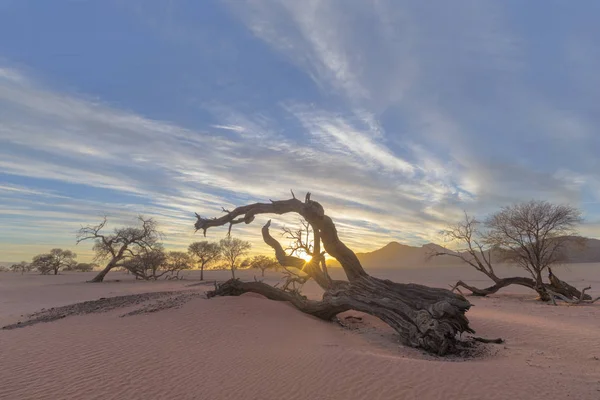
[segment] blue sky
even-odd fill
[[[392,240],[414,245],[439,240],[438,229],[460,217],[463,209],[478,217],[516,201],[539,199],[570,203],[583,208],[586,221],[581,233],[600,238],[600,74],[600,27],[595,19],[600,9],[599,1],[462,1],[341,0],[69,1],[0,0],[0,261],[17,261],[53,247],[74,247],[74,233],[82,224],[95,223],[106,213],[113,227],[132,220],[138,212],[156,218],[166,233],[166,244],[178,249],[201,237],[193,233],[193,213],[219,216],[221,208],[288,196],[290,188],[300,195],[309,189],[339,225],[342,237],[354,250],[372,250]],[[236,227],[234,234],[252,241],[261,252],[259,219],[253,225]],[[295,224],[296,217],[278,218],[276,226]],[[209,231],[209,239],[221,239],[226,230]],[[86,246],[74,248],[85,259],[91,252]]]

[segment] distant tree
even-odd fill
[[[165,267],[167,263],[167,255],[161,246],[154,246],[152,249],[144,250],[123,262],[123,266],[138,279],[151,280],[151,279],[156,280],[169,271]],[[159,270],[163,270],[160,273]]]
[[[203,275],[204,269],[214,263],[220,259],[222,250],[219,244],[217,243],[205,241],[195,242],[189,245],[188,250],[190,256],[198,260],[201,272],[200,280],[203,280]]]
[[[64,250],[59,248],[55,248],[48,253],[35,256],[32,261],[31,266],[37,269],[40,273],[46,275],[52,272],[56,276],[61,269],[70,268],[75,262],[76,254],[69,250]]]
[[[140,256],[151,251],[158,243],[162,235],[158,229],[155,221],[151,218],[147,218],[138,216],[139,226],[127,226],[114,229],[113,233],[106,234],[102,232],[107,222],[107,217],[99,225],[82,227],[78,232],[77,239],[78,244],[87,240],[93,240],[94,244],[93,249],[96,254],[95,260],[100,261],[105,261],[107,266],[90,282],[102,282],[107,273],[114,268],[121,267],[126,260]]]
[[[190,256],[186,252],[178,251],[170,251],[167,255],[167,265],[174,270],[183,270],[191,268],[192,261]]]
[[[14,272],[21,272],[22,276],[25,272],[29,272],[33,269],[32,265],[24,261],[19,262],[21,263],[14,264],[10,266],[10,270]]]
[[[53,257],[49,254],[41,254],[33,257],[31,264],[31,266],[43,275],[49,274],[53,269],[53,261],[54,263]]]
[[[232,278],[235,279],[235,271],[239,266],[239,259],[248,253],[251,248],[251,244],[247,241],[242,240],[237,238],[232,238],[228,236],[227,238],[220,240],[220,246],[222,250],[222,255],[232,273]]]
[[[239,269],[247,269],[251,268],[251,258],[245,258],[239,263],[238,268]]]
[[[193,261],[192,260],[188,253],[180,251],[171,251],[167,254],[166,265],[166,269],[170,272],[170,276],[167,278],[175,278],[179,279],[179,273],[183,270],[192,268]]]
[[[250,268],[261,269],[261,276],[265,277],[264,276],[266,270],[270,269],[277,270],[279,266],[278,262],[275,258],[262,255],[254,256],[250,261]]]
[[[576,226],[582,222],[581,213],[578,209],[568,205],[557,205],[544,201],[531,201],[505,207],[487,219],[486,226],[488,230],[485,240],[488,245],[499,249],[503,260],[514,263],[529,272],[539,289],[543,292],[542,272],[552,265],[566,260],[565,245],[571,236],[576,235]],[[541,297],[546,297],[541,293]]]
[[[429,256],[447,256],[457,258],[489,277],[495,284],[487,288],[482,289],[471,286],[459,280],[454,287],[463,287],[471,291],[474,295],[483,296],[495,293],[500,289],[513,284],[525,286],[535,290],[543,301],[549,299],[545,285],[542,280],[542,272],[554,264],[565,260],[565,244],[570,240],[569,236],[575,234],[575,227],[581,220],[579,211],[571,206],[557,205],[542,201],[532,201],[506,207],[489,217],[483,225],[478,221],[465,213],[465,220],[450,226],[442,232],[444,238],[463,244],[462,248],[452,251],[446,249],[433,251]],[[516,264],[529,272],[532,278],[522,277],[499,278],[495,273],[493,258],[497,261],[502,261]],[[564,295],[577,297],[582,296],[580,292],[554,277],[550,273],[552,289]]]
[[[71,271],[84,272],[89,272],[94,270],[94,269],[97,265],[93,263],[80,263],[73,265],[71,268],[67,269]]]

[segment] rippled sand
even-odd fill
[[[144,298],[115,308],[61,318],[16,329],[0,331],[0,399],[315,399],[600,399],[600,305],[571,307],[545,305],[532,300],[535,294],[515,289],[490,298],[469,298],[475,306],[467,313],[479,336],[506,338],[505,345],[489,345],[481,357],[469,360],[450,360],[436,359],[396,343],[393,333],[379,320],[357,313],[351,329],[319,320],[296,311],[291,306],[252,295],[207,300],[193,295],[173,307],[161,310],[173,297],[172,293],[161,297],[166,303]],[[37,311],[100,298],[182,290],[203,291],[211,286],[186,286],[198,279],[193,272],[186,281],[136,282],[121,272],[107,276],[114,281],[101,284],[86,284],[89,274],[74,273],[55,276],[20,275],[0,273],[0,324],[5,325],[27,320],[24,315]],[[485,283],[485,279],[466,269],[454,268],[377,271],[373,274],[405,282],[409,281],[444,287],[457,278],[471,279],[474,284]],[[600,295],[600,265],[572,266],[560,276],[579,287],[592,284],[591,294]],[[209,279],[227,279],[227,272],[210,272]],[[307,294],[318,296],[318,288],[307,286]],[[252,279],[254,272],[242,272],[242,278]],[[132,316],[121,317],[144,307],[150,307]],[[275,283],[278,274],[270,274],[267,279]],[[95,307],[104,303],[88,303]]]

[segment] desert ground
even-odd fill
[[[172,292],[155,298],[140,296],[134,301],[112,309],[103,303],[89,303],[92,312],[0,331],[0,399],[436,399],[600,399],[600,303],[582,306],[550,305],[535,301],[535,293],[512,286],[489,298],[468,297],[474,306],[467,314],[478,336],[506,339],[504,344],[482,344],[474,356],[468,359],[453,357],[439,358],[399,345],[391,329],[375,318],[352,311],[339,316],[345,326],[304,315],[287,304],[268,300],[258,295],[205,299],[201,293],[212,288],[211,284],[190,286],[198,282],[198,271],[188,271],[184,281],[138,282],[122,272],[111,272],[103,284],[85,283],[94,273],[65,273],[55,276],[7,273],[0,274],[0,324],[4,326],[28,321],[28,314],[90,300],[153,292]],[[373,276],[446,288],[460,278],[480,287],[488,284],[484,276],[466,267],[424,268],[369,271]],[[600,264],[577,264],[563,267],[555,271],[561,278],[579,288],[591,285],[590,295],[600,296]],[[205,276],[209,282],[228,279],[228,271],[208,271]],[[319,288],[307,283],[303,292],[310,297],[319,297]],[[241,279],[255,279],[256,271],[237,271]],[[276,283],[281,275],[273,272],[267,274],[266,282]],[[520,271],[505,269],[498,272],[501,276],[517,275]],[[178,292],[186,290],[184,302]]]

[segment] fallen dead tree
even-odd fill
[[[208,298],[218,296],[236,296],[249,292],[258,293],[270,299],[288,302],[301,311],[324,320],[334,319],[337,314],[349,310],[355,310],[378,317],[397,331],[402,343],[441,355],[452,353],[460,348],[459,335],[465,332],[474,333],[465,314],[471,305],[463,296],[445,289],[431,288],[423,285],[398,283],[373,277],[366,273],[355,254],[339,239],[335,225],[319,203],[311,200],[309,192],[304,201],[295,198],[267,203],[257,203],[239,207],[218,218],[203,218],[197,214],[196,229],[205,233],[209,228],[228,225],[230,233],[233,225],[242,223],[249,224],[260,214],[277,214],[297,213],[310,224],[314,237],[311,260],[307,262],[303,259],[286,254],[281,244],[269,234],[270,221],[262,228],[263,240],[273,248],[277,259],[282,266],[298,268],[325,290],[321,301],[307,299],[296,290],[280,289],[261,282],[243,282],[233,279],[223,283],[207,294]],[[339,261],[348,280],[332,280],[322,267],[324,251]],[[321,253],[321,243],[324,249]]]
[[[555,276],[549,267],[549,279],[551,284],[546,286],[546,290],[550,296],[550,301],[556,306],[556,297],[572,305],[583,304],[591,304],[599,300],[600,300],[600,296],[594,299],[585,293],[586,291],[591,289],[591,286],[586,287],[580,291],[566,282],[562,281]]]

